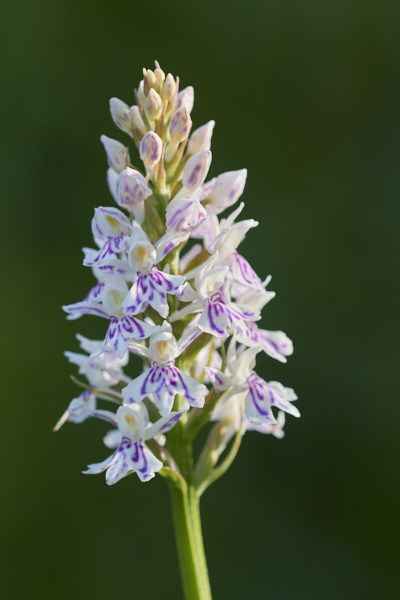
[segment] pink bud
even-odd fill
[[[186,107],[183,107],[177,111],[172,118],[170,126],[170,131],[171,139],[175,142],[180,142],[184,140],[188,137],[192,123],[189,113]]]
[[[120,206],[129,207],[133,207],[143,203],[146,198],[151,195],[151,192],[144,177],[137,171],[128,167],[120,173],[117,183],[117,201]]]
[[[133,127],[137,130],[144,136],[147,131],[147,130],[142,117],[140,110],[138,106],[132,106],[131,108],[131,112]]]
[[[129,160],[129,153],[128,148],[116,140],[115,140],[104,135],[101,135],[100,139],[104,146],[107,156],[109,166],[119,173],[128,166]]]
[[[121,100],[117,98],[110,98],[110,110],[112,118],[117,127],[132,136],[132,123],[130,107],[125,103]]]
[[[194,102],[194,90],[192,86],[190,86],[185,88],[178,93],[177,100],[177,108],[178,110],[183,107],[187,108],[189,115],[192,110]]]
[[[182,182],[184,186],[192,190],[198,188],[204,181],[208,173],[211,162],[211,151],[203,151],[192,156],[187,162],[184,169]]]
[[[143,138],[140,144],[139,150],[141,159],[146,166],[150,166],[154,165],[159,162],[162,152],[162,140],[157,134],[150,130]]]
[[[201,127],[195,130],[190,137],[187,148],[188,154],[193,155],[201,151],[210,150],[212,134],[213,134],[213,129],[215,125],[215,121],[212,120],[207,123]]]

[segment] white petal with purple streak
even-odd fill
[[[110,99],[110,111],[112,119],[119,129],[123,131],[132,137],[132,122],[131,109],[126,103],[121,100],[114,97]]]
[[[68,314],[67,319],[70,320],[74,320],[84,315],[89,315],[100,316],[105,318],[109,318],[109,314],[105,311],[100,303],[92,301],[83,301],[67,305],[62,306],[62,309]]]
[[[101,135],[100,139],[105,149],[109,166],[117,173],[120,173],[129,163],[129,152],[128,148],[116,140],[115,140],[104,135]]]
[[[286,388],[278,382],[273,381],[268,383],[262,379],[253,371],[247,380],[247,385],[249,392],[246,398],[246,403],[245,410],[247,418],[253,423],[260,424],[265,422],[270,423],[277,423],[272,413],[272,407],[274,406],[296,417],[300,416],[299,410],[290,403],[298,398],[291,388]]]
[[[158,327],[150,325],[149,324],[130,315],[125,315],[119,319],[115,317],[110,317],[110,324],[104,342],[100,347],[101,352],[112,348],[120,359],[124,356],[129,345],[132,340],[139,340],[148,338]]]
[[[225,338],[236,331],[244,336],[249,336],[250,332],[246,322],[250,320],[256,320],[260,318],[260,315],[232,302],[225,300],[221,292],[217,292],[205,301],[205,307],[201,315],[198,325],[203,331],[212,335]]]
[[[127,167],[120,174],[116,183],[116,191],[117,201],[120,206],[129,207],[136,207],[143,204],[145,199],[150,196],[152,192],[145,179],[137,170]]]
[[[169,310],[167,299],[167,294],[175,295],[185,280],[185,276],[180,276],[170,275],[153,267],[152,272],[148,274],[138,273],[138,277],[132,286],[123,304],[126,313],[133,314],[137,314],[143,311],[149,305],[153,307],[163,318],[167,317]]]
[[[135,472],[141,481],[145,482],[151,479],[162,468],[163,463],[155,457],[153,453],[147,448],[143,442],[132,442],[130,438],[124,437],[118,447],[111,456],[102,462],[88,465],[88,469],[83,473],[88,474],[97,474],[106,470],[106,484],[112,485],[131,473]]]
[[[252,288],[259,289],[263,289],[261,280],[246,259],[238,253],[234,252],[231,259],[230,264],[233,276],[238,283]]]
[[[211,162],[211,151],[202,151],[190,157],[184,168],[182,180],[184,187],[194,190],[202,185],[208,173]]]
[[[210,150],[213,131],[216,122],[212,120],[197,129],[192,133],[188,142],[187,150],[188,154],[193,155],[201,151]]]
[[[187,401],[190,406],[199,407],[203,407],[207,388],[177,368],[173,361],[162,367],[153,361],[152,367],[146,372],[131,382],[122,392],[125,402],[139,402],[145,397],[150,395],[159,409],[162,416],[166,416],[171,412],[175,395],[179,394]]]
[[[246,181],[247,173],[247,169],[242,169],[242,170],[226,172],[220,175],[206,184],[205,189],[205,196],[207,200],[207,209],[209,215],[218,214],[236,202],[243,192]]]
[[[273,358],[283,363],[287,361],[286,356],[290,356],[293,352],[293,344],[289,337],[282,331],[270,331],[261,329],[254,323],[248,323],[250,334],[250,338],[245,339],[238,337],[238,342],[249,345],[253,343],[261,346],[264,352]]]
[[[139,149],[140,157],[146,167],[153,166],[158,163],[161,157],[162,153],[163,142],[159,136],[153,131],[150,131],[142,138]]]

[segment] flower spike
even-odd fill
[[[70,403],[54,429],[59,430],[66,422],[81,423],[94,418],[106,421],[115,428],[103,438],[106,445],[114,450],[104,462],[89,465],[86,474],[106,472],[106,482],[111,485],[134,472],[143,483],[160,473],[179,487],[195,484],[198,495],[227,468],[239,447],[241,437],[248,431],[256,431],[283,438],[284,414],[299,417],[295,392],[277,381],[264,379],[256,370],[256,358],[261,352],[284,364],[293,351],[293,344],[284,332],[261,328],[259,324],[262,310],[276,294],[267,288],[271,277],[262,280],[239,250],[240,244],[258,223],[252,218],[239,219],[245,204],[235,205],[243,193],[247,175],[247,169],[230,171],[207,180],[211,162],[211,141],[215,122],[211,120],[192,132],[193,87],[179,88],[179,78],[166,74],[156,61],[154,69],[143,69],[143,77],[135,89],[135,104],[113,97],[110,101],[111,118],[119,130],[129,136],[130,148],[114,138],[101,135],[108,162],[107,181],[115,206],[97,206],[92,221],[93,247],[84,248],[84,265],[91,268],[96,281],[83,300],[64,306],[68,319],[73,320],[88,315],[101,317],[106,323],[103,340],[92,340],[79,336],[82,353],[67,351],[66,356],[88,383],[78,382],[85,390]],[[187,449],[198,431],[209,422],[212,426],[196,466],[190,472],[193,456],[185,464],[180,443]],[[130,365],[133,354],[143,366]],[[231,213],[220,217],[227,208]]]

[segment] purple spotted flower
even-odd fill
[[[111,392],[113,387],[119,384],[126,384],[131,380],[123,373],[123,367],[127,365],[129,360],[126,353],[121,359],[116,353],[109,349],[108,351],[97,353],[99,347],[102,343],[97,340],[91,340],[77,333],[77,337],[81,348],[86,354],[67,351],[64,353],[70,363],[78,366],[78,371],[80,375],[84,375],[92,388],[100,389],[106,393]]]
[[[159,271],[154,265],[150,273],[144,273],[138,272],[137,279],[132,286],[123,304],[126,313],[135,315],[143,311],[149,305],[160,314],[164,318],[168,315],[169,311],[167,298],[168,294],[176,295],[185,280],[184,276],[171,275],[167,273]]]
[[[171,413],[168,417],[159,419],[156,423],[150,424],[148,412],[144,404],[139,405],[121,406],[117,411],[114,424],[118,427],[118,436],[112,436],[119,441],[116,449],[111,456],[99,463],[88,465],[88,469],[83,473],[90,474],[96,474],[106,471],[106,484],[112,485],[131,473],[136,473],[140,480],[145,482],[151,479],[162,468],[163,464],[150,450],[146,445],[146,441],[170,430],[180,418],[184,412]]]
[[[92,355],[96,355],[106,350],[113,350],[119,358],[123,358],[131,340],[140,340],[148,338],[158,328],[129,314],[125,314],[123,307],[123,303],[127,296],[128,291],[128,287],[126,283],[123,279],[116,276],[110,276],[106,278],[97,302],[95,301],[87,300],[63,307],[70,319],[74,319],[86,314],[97,316],[101,316],[110,320],[109,325],[104,342],[98,346],[97,350]]]
[[[114,425],[115,423],[115,416],[113,412],[97,408],[96,403],[96,394],[89,390],[85,390],[79,397],[72,400],[67,409],[55,426],[53,430],[58,431],[65,422],[68,421],[75,423],[81,423],[91,417],[103,420]]]
[[[272,331],[261,329],[254,323],[249,322],[247,323],[250,334],[246,339],[239,335],[237,337],[238,341],[247,345],[256,345],[261,347],[263,351],[271,357],[283,363],[287,361],[286,357],[291,355],[293,352],[293,343],[283,331]]]
[[[158,261],[157,251],[149,241],[147,236],[143,230],[136,224],[131,237],[128,253],[128,259],[130,266],[136,277],[123,303],[125,313],[135,315],[145,310],[149,304],[155,310],[164,318],[168,315],[169,311],[168,302],[168,295],[176,295],[186,278],[180,275],[172,275],[165,271],[159,270],[156,265]]]
[[[235,204],[243,192],[247,176],[247,169],[240,169],[242,170],[227,172],[222,174],[205,184],[203,193],[204,201],[207,207],[208,213],[211,215],[219,214],[227,208]]]
[[[192,407],[203,407],[207,390],[205,385],[201,384],[192,377],[186,374],[176,367],[174,359],[179,355],[180,351],[176,340],[172,333],[171,325],[165,322],[160,330],[151,336],[148,354],[152,361],[151,368],[135,379],[123,389],[122,393],[125,403],[136,403],[142,401],[146,396],[150,396],[163,416],[171,412],[175,396],[180,395]]]
[[[163,367],[154,360],[150,369],[146,372],[131,382],[123,391],[123,395],[126,402],[139,402],[147,396],[150,396],[159,410],[161,415],[165,415],[169,414],[172,408],[174,399],[177,394],[184,398],[190,406],[201,408],[204,404],[205,396],[207,392],[207,388],[176,367],[174,361],[172,361]]]
[[[273,381],[267,382],[260,377],[254,370],[256,355],[262,350],[262,346],[254,346],[238,352],[236,348],[236,341],[233,337],[228,348],[226,371],[222,372],[211,368],[206,369],[216,390],[220,392],[225,392],[226,397],[236,394],[244,401],[244,412],[248,420],[252,423],[259,425],[266,423],[275,424],[276,420],[271,408],[275,407],[296,417],[300,416],[298,409],[291,404],[297,397],[292,388],[287,388],[278,382]]]
[[[188,198],[177,196],[168,206],[166,212],[166,223],[167,229],[164,235],[157,242],[156,247],[158,255],[163,258],[169,254],[173,249],[189,239],[191,235],[207,217],[207,213],[205,208],[200,202],[199,197],[195,195]]]
[[[110,207],[100,207],[95,210],[95,215],[92,221],[92,230],[94,238],[101,249],[97,252],[87,253],[83,264],[86,266],[92,266],[101,264],[106,260],[125,251],[127,247],[132,228],[130,221],[120,210]]]
[[[229,266],[214,266],[218,258],[218,252],[200,267],[195,277],[196,291],[193,295],[193,290],[186,288],[181,296],[182,301],[191,300],[190,304],[171,317],[174,321],[192,313],[201,313],[197,326],[206,333],[222,338],[226,338],[236,332],[248,337],[250,333],[247,321],[255,321],[261,318],[259,311],[255,311],[249,307],[231,301],[225,285],[229,270]]]

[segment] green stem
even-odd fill
[[[183,422],[179,421],[170,433],[167,445],[175,460],[181,476],[174,479],[167,477],[169,483],[175,533],[182,582],[185,600],[211,600],[211,593],[202,536],[199,503],[199,495],[193,481],[193,464],[192,445],[190,441],[184,440],[184,432],[185,426]]]
[[[190,512],[192,517],[192,521],[197,551],[197,558],[202,579],[201,583],[203,592],[202,598],[211,600],[211,592],[209,580],[208,571],[205,552],[202,533],[200,510],[200,496],[196,488],[192,484],[188,489],[189,502]]]
[[[182,486],[170,485],[170,492],[176,541],[185,600],[211,600],[211,593],[202,537],[200,518],[199,499],[194,486]]]

